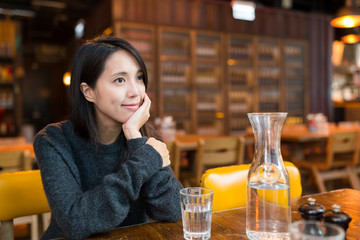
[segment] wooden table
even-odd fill
[[[360,191],[349,189],[342,189],[324,193],[316,194],[309,196],[305,196],[296,199],[292,199],[291,205],[292,209],[292,220],[296,221],[301,219],[298,209],[300,205],[306,202],[309,197],[312,197],[316,199],[317,203],[321,204],[327,209],[331,209],[331,207],[334,203],[341,205],[341,210],[349,214],[352,218],[347,231],[347,240],[354,240],[360,238],[360,206],[359,202],[360,198]],[[181,220],[175,223],[170,223],[158,222],[133,226],[115,229],[109,232],[100,234],[88,239],[161,239],[165,240],[172,239],[183,239],[182,223]],[[237,209],[213,213],[211,235],[211,239],[222,239],[226,240],[237,239],[247,239],[246,232],[246,208],[239,208]]]
[[[293,128],[289,127],[283,129],[281,136],[281,140],[282,144],[287,144],[291,153],[290,158],[291,161],[303,161],[305,158],[304,149],[309,148],[319,147],[323,147],[325,143],[329,136],[329,133],[324,133],[310,132],[307,127],[301,128]]]

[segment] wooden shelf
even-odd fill
[[[157,101],[153,103],[157,109],[155,117],[163,117],[167,115],[172,115],[177,124],[177,128],[183,128],[188,133],[203,133],[223,135],[237,135],[250,126],[247,113],[257,111],[289,111],[289,117],[295,117],[304,119],[308,111],[307,80],[308,76],[307,55],[308,48],[305,42],[297,40],[256,36],[249,36],[212,31],[207,31],[166,26],[130,25],[119,25],[119,32],[125,28],[126,36],[131,37],[133,41],[144,45],[145,52],[141,53],[151,66],[153,80],[152,84]],[[222,113],[223,118],[216,118],[216,113]],[[139,39],[135,39],[138,33]],[[151,45],[153,49],[147,49]],[[130,31],[134,27],[134,32]]]

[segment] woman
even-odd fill
[[[71,77],[70,96],[71,116],[69,120],[47,126],[37,134],[34,143],[34,148],[41,172],[44,187],[52,213],[51,224],[41,239],[65,237],[73,239],[82,239],[96,233],[107,231],[113,228],[146,222],[148,217],[157,220],[174,222],[179,220],[181,215],[179,191],[182,187],[171,171],[168,151],[154,130],[146,124],[151,103],[145,92],[148,80],[145,65],[137,50],[126,41],[113,37],[103,37],[96,40],[89,41],[82,46],[75,55]]]

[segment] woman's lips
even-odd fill
[[[129,110],[137,110],[139,108],[139,104],[123,104],[122,107]]]

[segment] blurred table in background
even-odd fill
[[[34,152],[32,143],[28,143],[24,137],[20,136],[18,137],[12,137],[4,138],[0,138],[0,154],[1,152],[14,151],[28,151],[32,154],[30,155],[34,155]]]
[[[284,156],[289,156],[291,162],[295,160],[297,161],[301,161],[305,159],[305,150],[308,149],[310,150],[319,149],[318,151],[322,151],[329,136],[329,132],[310,132],[308,128],[302,124],[298,126],[284,126],[281,135],[281,139],[282,147],[289,147],[286,149],[290,152],[283,151]]]

